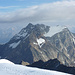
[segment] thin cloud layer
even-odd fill
[[[0,6],[0,9],[6,9],[11,8],[20,7],[18,6],[4,6],[6,7]]]
[[[25,22],[69,22],[67,21],[71,22],[69,21],[73,22],[75,18],[75,1],[62,1],[60,2],[59,0],[58,2],[50,3],[39,5],[34,6],[27,8],[17,10],[12,12],[4,13],[1,12],[0,15],[0,23],[15,23],[24,21]]]

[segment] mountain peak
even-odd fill
[[[34,25],[31,23],[27,24],[30,25]]]
[[[32,23],[29,23],[26,27],[26,28],[34,26]]]
[[[44,35],[46,37],[50,37],[57,33],[61,32],[62,30],[66,28],[66,27],[63,26],[63,27],[59,25],[55,26],[49,26],[42,24],[37,24],[33,25],[32,23],[29,23],[26,27],[22,29],[19,33],[15,35],[12,39],[15,39],[16,40],[24,38],[24,39],[28,37],[31,33],[34,33],[37,37],[41,35]]]
[[[1,58],[6,58],[13,61],[15,63],[20,63],[22,60],[29,63],[32,63],[39,60],[48,61],[49,59],[53,59],[56,58],[62,62],[62,64],[71,65],[71,64],[72,62],[74,64],[75,60],[74,62],[75,58],[73,57],[73,61],[71,62],[71,59],[69,59],[73,56],[72,55],[74,56],[74,51],[75,51],[74,47],[75,47],[74,43],[74,39],[72,35],[70,34],[72,33],[67,31],[69,30],[65,29],[67,27],[57,26],[47,26],[43,24],[38,24],[34,25],[30,23],[17,34],[6,44],[5,45],[0,47]],[[49,37],[47,37],[43,34],[47,34],[46,35],[48,34]],[[2,50],[5,50],[3,51],[2,52],[1,54],[1,51]],[[66,30],[63,30],[64,29]]]
[[[29,23],[26,28],[30,28],[34,26],[32,23]]]

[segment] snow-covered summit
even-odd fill
[[[48,37],[52,37],[53,35],[62,31],[64,31],[62,30],[68,27],[58,25],[56,26],[52,26],[49,28],[49,32],[44,34],[44,36]]]
[[[22,29],[19,33],[14,36],[13,39],[19,39],[27,37],[31,32],[33,30],[34,26],[33,24],[29,23],[26,27]]]
[[[48,70],[46,70],[35,68],[28,67],[20,65],[18,65],[14,64],[14,65],[6,63],[6,64],[3,63],[2,65],[0,62],[0,75],[71,75],[69,74],[60,72]],[[7,60],[4,59],[0,60],[0,61],[4,62],[5,61],[9,61]]]

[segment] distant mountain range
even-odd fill
[[[17,29],[12,27],[13,28],[8,28],[8,27],[5,29],[6,28],[2,29],[4,28],[0,28],[0,44],[4,44],[8,42],[15,34],[16,32],[17,34]]]
[[[56,58],[63,64],[67,66],[75,66],[75,35],[68,30],[68,28],[57,25],[58,26],[52,26],[54,27],[47,26],[43,24],[38,24],[34,25],[30,23],[26,26],[28,27],[23,28],[20,32],[11,38],[10,41],[3,45],[0,45],[0,55],[1,59],[5,58],[17,64],[21,63],[23,61],[30,63],[30,64],[35,62],[41,60],[45,62],[51,59],[55,59]]]

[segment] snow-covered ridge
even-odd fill
[[[44,34],[45,37],[51,37],[55,34],[60,32],[67,27],[64,26],[60,26],[58,25],[56,26],[51,26],[49,30],[49,32]]]
[[[60,72],[48,70],[46,70],[35,68],[28,67],[20,65],[13,64],[12,66],[11,62],[9,65],[9,63],[4,64],[6,63],[0,63],[0,75],[71,75],[69,74],[68,74]],[[4,62],[4,60],[9,62],[11,61],[7,61],[9,60],[2,59],[0,62]]]
[[[21,37],[25,37],[29,34],[26,32],[26,29],[25,32],[22,32],[22,31],[19,33],[15,35],[15,39],[20,39]]]

